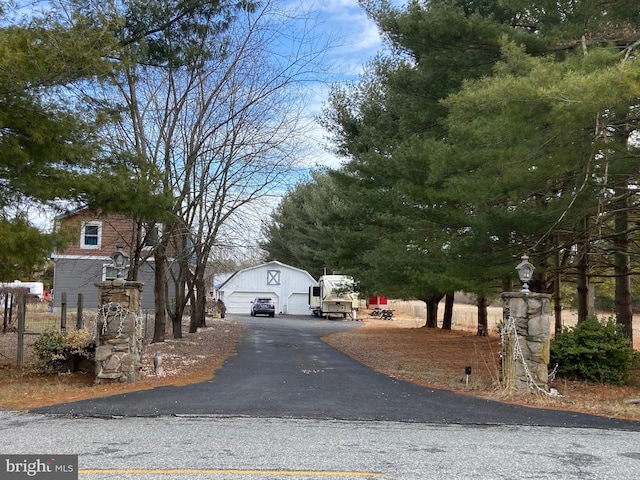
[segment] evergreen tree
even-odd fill
[[[561,275],[577,277],[584,293],[594,269],[609,269],[617,279],[618,320],[630,329],[630,256],[633,240],[632,220],[636,198],[637,83],[635,69],[639,14],[637,2],[588,0],[582,2],[433,0],[429,2],[412,1],[403,9],[392,8],[384,0],[362,2],[391,44],[391,55],[377,57],[357,84],[334,89],[322,122],[334,136],[336,151],[347,159],[338,173],[345,208],[362,213],[361,238],[372,234],[372,227],[377,227],[377,243],[361,242],[345,261],[373,284],[383,277],[394,294],[412,283],[437,297],[452,288],[463,288],[483,299],[508,284],[521,254],[528,253],[537,264],[535,289],[558,292]],[[351,218],[343,212],[330,227],[338,239],[354,238],[352,229],[342,220]]]
[[[52,16],[30,18],[19,25],[6,16],[0,25],[0,122],[3,126],[0,141],[0,208],[27,199],[49,204],[59,199],[75,200],[83,197],[85,183],[92,178],[92,167],[100,152],[96,130],[102,120],[99,111],[86,109],[72,92],[71,86],[90,81],[103,74],[109,66],[105,59],[113,47],[100,34],[84,24],[66,26],[61,24]]]
[[[27,213],[41,210],[42,206],[63,210],[69,203],[86,199],[88,186],[96,181],[96,163],[102,163],[103,157],[97,131],[108,119],[99,108],[89,109],[74,92],[79,84],[90,83],[112,69],[108,58],[114,47],[108,36],[84,23],[65,24],[53,11],[40,14],[32,8],[24,18],[19,10],[14,10],[7,3],[0,14],[0,164],[0,212],[1,220],[0,251],[4,252],[2,274],[3,280],[28,279],[39,272],[48,255],[64,239],[58,234],[43,234],[29,222],[35,219]]]

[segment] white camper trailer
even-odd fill
[[[346,318],[347,315],[352,315],[358,306],[358,295],[354,290],[354,282],[351,277],[343,275],[323,275],[318,281],[318,286],[313,286],[309,287],[309,305],[312,315],[322,317],[326,317],[336,315],[341,315]]]
[[[36,298],[40,301],[42,301],[44,297],[44,286],[42,282],[23,282],[16,280],[12,282],[0,283],[0,287],[7,288],[19,288],[28,289],[30,295],[34,298]]]

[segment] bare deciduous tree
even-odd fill
[[[161,173],[155,187],[160,195],[172,197],[170,208],[162,210],[145,209],[139,217],[147,227],[162,223],[154,250],[156,313],[154,341],[163,341],[167,310],[172,318],[174,337],[180,337],[183,312],[191,299],[191,331],[204,324],[209,259],[230,224],[249,214],[252,205],[282,190],[296,172],[307,127],[308,86],[321,78],[327,39],[320,40],[307,25],[312,19],[308,12],[286,10],[278,1],[232,6],[221,2],[215,13],[205,7],[211,2],[187,2],[191,9],[176,12],[154,4],[139,12],[131,10],[137,2],[118,2],[95,5],[102,12],[95,19],[109,19],[118,29],[118,19],[126,26],[119,31],[122,45],[121,58],[117,59],[123,72],[104,81],[102,92],[90,92],[96,102],[113,105],[119,116],[117,127],[109,132],[110,149],[135,157],[137,163],[154,167],[135,170],[135,175],[156,170]],[[166,277],[172,278],[173,301],[169,301]],[[193,27],[189,34],[184,34],[186,27]]]

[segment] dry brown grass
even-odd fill
[[[589,384],[582,382],[557,381],[552,385],[564,396],[552,397],[531,394],[523,397],[507,397],[497,386],[499,345],[498,336],[478,337],[470,331],[448,331],[420,328],[421,322],[411,317],[399,315],[392,322],[365,318],[363,327],[327,336],[325,341],[364,364],[380,372],[420,385],[451,390],[459,393],[532,406],[579,411],[601,415],[640,420],[640,405],[626,403],[633,399],[640,399],[640,386],[619,387]],[[151,388],[164,385],[180,385],[204,381],[211,378],[227,357],[235,353],[235,348],[243,329],[242,325],[222,320],[208,320],[209,328],[179,340],[169,340],[164,343],[148,345],[144,352],[142,378],[137,384],[93,384],[93,375],[87,373],[51,376],[34,376],[25,371],[0,370],[0,408],[27,410],[36,407]],[[155,352],[163,355],[164,376],[155,376],[151,363]],[[472,366],[472,373],[467,384],[464,366]]]
[[[640,399],[640,381],[634,386],[613,386],[574,381],[556,380],[549,386],[558,390],[562,397],[554,397],[534,393],[521,396],[507,395],[498,383],[500,341],[498,336],[479,337],[472,332],[460,330],[448,331],[418,327],[415,318],[400,315],[390,322],[374,319],[365,319],[363,328],[331,335],[325,338],[326,342],[364,364],[382,373],[423,386],[446,389],[459,393],[528,406],[578,411],[605,416],[640,420],[640,404],[628,402]],[[472,366],[468,384],[465,372],[465,366]]]
[[[393,377],[414,383],[435,387],[456,390],[463,389],[467,392],[476,391],[488,391],[498,380],[498,358],[500,349],[499,338],[495,336],[481,337],[467,332],[420,328],[403,328],[394,321],[388,322],[377,320],[365,319],[365,327],[358,329],[326,336],[323,340],[343,352],[364,364]],[[468,385],[465,370],[466,365],[472,367]]]
[[[148,389],[166,385],[182,385],[201,382],[212,378],[216,369],[221,367],[225,359],[235,354],[235,348],[244,328],[242,324],[218,319],[209,319],[207,328],[178,340],[169,339],[165,342],[146,345],[143,353],[141,377],[135,384],[113,383],[94,385],[94,374],[85,372],[59,375],[38,375],[31,373],[29,369],[0,368],[0,408],[24,410],[61,403]],[[156,375],[153,368],[153,357],[157,352],[162,356],[162,375]]]

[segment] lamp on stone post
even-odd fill
[[[521,292],[530,293],[528,282],[530,282],[532,278],[535,267],[528,261],[529,257],[527,255],[523,255],[521,258],[522,261],[515,267],[518,272],[519,278],[522,283],[522,288]]]
[[[122,245],[118,245],[116,251],[111,256],[112,261],[114,266],[116,270],[116,279],[122,279],[124,270],[126,267],[127,261],[129,257],[124,253]]]

